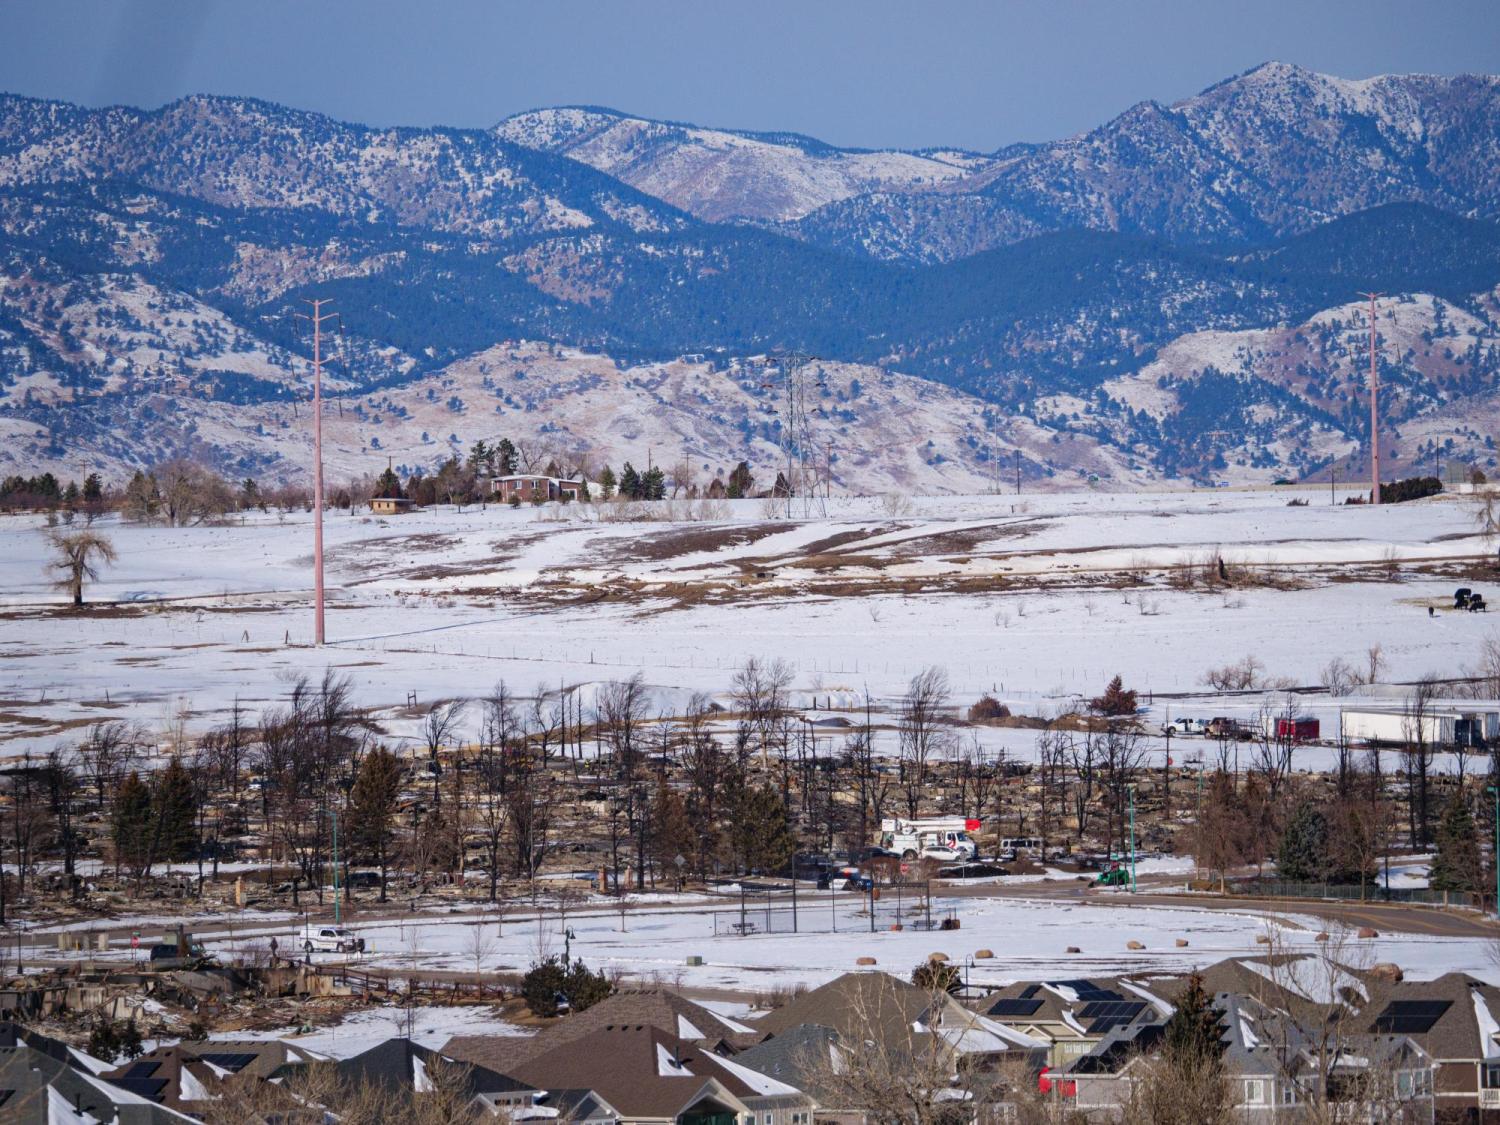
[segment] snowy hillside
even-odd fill
[[[496,135],[514,143],[564,155],[616,177],[638,189],[709,221],[798,219],[825,204],[871,191],[914,189],[949,182],[989,162],[978,154],[935,151],[920,153],[840,149],[797,135],[741,133],[654,121],[598,109],[569,107],[531,111],[508,118],[496,127]]]
[[[702,361],[623,366],[606,357],[540,343],[501,344],[418,379],[379,391],[335,394],[326,405],[325,460],[332,480],[378,473],[391,458],[400,469],[430,469],[453,454],[464,456],[472,442],[508,437],[534,452],[538,469],[549,460],[588,466],[686,462],[701,488],[745,459],[766,489],[785,460],[778,438],[783,391],[780,374],[757,361],[717,369]],[[1094,474],[1109,486],[1150,479],[1093,438],[998,415],[981,400],[933,383],[860,365],[821,364],[825,390],[809,405],[814,467],[835,493],[950,493],[982,490],[995,484],[996,460],[1006,489],[1013,486],[1017,450],[1027,487],[1056,488]],[[60,395],[48,416],[68,422],[62,431],[0,416],[0,473],[49,469],[66,478],[97,470],[109,480],[186,451],[243,474],[305,482],[312,458],[306,387],[299,384],[297,398],[249,404],[207,400],[187,383],[147,383],[130,392],[73,399],[71,389],[31,385],[15,388],[38,402]],[[90,425],[96,415],[107,416],[109,424]]]
[[[1391,75],[1354,82],[1281,63],[1268,63],[1169,106],[1143,102],[1096,129],[993,164],[935,190],[892,190],[827,205],[792,228],[822,244],[898,260],[941,262],[1047,231],[1075,227],[1148,233],[1189,242],[1253,241],[1306,230],[1335,217],[1395,201],[1420,201],[1464,215],[1496,218],[1500,205],[1500,76]]]

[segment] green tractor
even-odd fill
[[[1116,862],[1100,872],[1091,885],[1097,887],[1127,887],[1131,885],[1131,873],[1128,865]]]

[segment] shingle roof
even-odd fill
[[[1112,1074],[1137,1054],[1148,1053],[1159,1045],[1165,1033],[1166,1021],[1114,1030],[1088,1054],[1074,1060],[1065,1068],[1065,1073],[1078,1074]]]
[[[456,1062],[465,1067],[465,1090],[470,1095],[523,1093],[534,1088],[519,1079],[464,1060],[457,1060],[404,1038],[392,1038],[365,1051],[335,1064],[339,1077],[353,1084],[365,1083],[395,1092],[411,1092],[417,1085],[417,1075],[435,1063]]]
[[[51,1122],[50,1108],[60,1105],[117,1125],[189,1125],[193,1119],[171,1108],[151,1102],[29,1046],[0,1046],[0,1088],[13,1091],[4,1106],[4,1120],[20,1122]]]
[[[833,1053],[839,1040],[838,1033],[830,1028],[804,1024],[787,1030],[735,1056],[735,1062],[810,1093],[820,1102],[826,1102],[825,1093],[818,1088],[818,1075],[823,1066],[832,1064]]]
[[[755,1021],[755,1026],[777,1034],[805,1024],[830,1028],[852,1041],[878,1040],[883,1050],[914,1053],[930,1049],[933,1034],[941,1036],[956,1052],[987,1054],[1043,1049],[1045,1044],[970,1011],[945,993],[925,990],[883,972],[849,973],[798,997]]]
[[[1463,973],[1448,973],[1431,981],[1371,982],[1369,1002],[1359,1014],[1359,1030],[1366,1032],[1395,1032],[1409,1036],[1435,1058],[1444,1060],[1479,1059],[1500,1055],[1500,1043],[1496,1043],[1491,1032],[1493,1024],[1500,1023],[1500,989]],[[1382,1020],[1382,1016],[1396,1015],[1391,1009],[1392,1003],[1424,1005],[1434,1016],[1430,1023]]]
[[[298,1045],[281,1040],[210,1039],[198,1041],[183,1041],[180,1045],[183,1049],[230,1073],[262,1078],[268,1078],[284,1065],[315,1061],[325,1057]]]
[[[98,1076],[113,1085],[153,1102],[186,1112],[193,1112],[193,1104],[214,1097],[221,1078],[209,1065],[179,1045],[157,1048]]]
[[[760,1099],[806,1104],[808,1100],[799,1091],[659,1029],[642,1024],[602,1027],[580,1038],[525,1060],[515,1071],[516,1075],[540,1088],[568,1087],[593,1089],[625,1117],[675,1117],[705,1098],[734,1113],[747,1112]]]
[[[733,1049],[745,1048],[767,1037],[764,1030],[748,1027],[720,1015],[676,993],[663,989],[619,991],[585,1010],[565,1016],[532,1036],[456,1035],[443,1045],[444,1054],[505,1071],[532,1057],[587,1036],[602,1027],[640,1025],[658,1028],[684,1040],[713,1049],[722,1043]]]

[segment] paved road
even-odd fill
[[[1093,905],[1121,907],[1148,905],[1219,911],[1291,914],[1315,917],[1350,928],[1370,927],[1384,933],[1403,933],[1434,936],[1500,939],[1500,926],[1493,918],[1469,912],[1408,904],[1373,902],[1349,902],[1175,893],[1165,888],[1181,884],[1181,877],[1142,877],[1137,893],[1089,888],[1085,883],[1061,882],[1008,885],[980,884],[948,884],[942,893],[956,897],[1039,898],[1085,901]]]

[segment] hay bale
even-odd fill
[[[1377,938],[1381,935],[1374,928],[1364,927],[1357,932],[1357,937],[1361,939],[1370,939]]]
[[[984,959],[992,959],[994,955],[993,951],[987,948],[976,951],[975,956],[975,960]]]
[[[1400,983],[1404,978],[1404,974],[1400,967],[1394,963],[1388,962],[1382,962],[1372,966],[1368,973],[1371,978],[1392,983]]]
[[[1176,948],[1185,948],[1189,946],[1189,940],[1182,938],[1177,938],[1174,943]]]
[[[861,956],[856,959],[856,965],[861,966],[873,966],[877,964],[876,958],[871,956]]]
[[[929,963],[945,963],[949,961],[949,957],[945,953],[939,952],[934,952],[929,954],[928,959]]]
[[[1126,949],[1136,951],[1143,950],[1147,947],[1141,942],[1133,939],[1126,942]]]
[[[1064,953],[1073,954],[1081,953],[1081,948],[1074,946],[1067,946]]]
[[[1330,940],[1330,935],[1326,932],[1319,932],[1315,937],[1315,942],[1326,942]]]
[[[1267,945],[1271,944],[1271,939],[1269,935],[1262,934],[1256,936],[1255,940],[1256,944],[1263,945]]]

